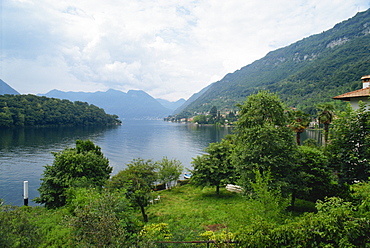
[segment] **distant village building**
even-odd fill
[[[333,99],[338,100],[349,101],[353,109],[355,109],[355,110],[359,108],[359,101],[370,103],[369,99],[370,95],[370,75],[366,75],[361,78],[361,79],[363,83],[363,88],[358,90],[346,93],[333,97]]]

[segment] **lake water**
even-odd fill
[[[84,140],[89,139],[102,148],[102,152],[108,158],[113,169],[113,175],[125,168],[126,164],[136,158],[160,160],[165,156],[171,159],[177,159],[181,161],[185,168],[191,168],[192,158],[202,154],[203,150],[211,143],[220,141],[224,136],[232,132],[231,128],[208,126],[198,126],[190,124],[171,123],[162,121],[124,121],[122,126],[107,128],[87,127],[73,128],[69,127],[45,128],[0,129],[0,198],[4,199],[6,204],[23,205],[23,181],[29,181],[29,200],[38,196],[38,189],[40,185],[40,181],[45,165],[53,163],[54,157],[51,153],[60,151],[67,147],[75,147],[75,140],[80,139]],[[322,140],[321,132],[309,130],[302,134],[302,141],[308,138]],[[30,200],[29,205],[37,205]]]
[[[108,158],[113,169],[113,175],[125,168],[126,164],[136,158],[160,160],[165,156],[171,159],[179,159],[186,168],[191,168],[192,158],[202,154],[204,148],[212,142],[218,142],[227,134],[232,133],[230,128],[208,126],[208,127],[160,121],[124,121],[122,126],[107,128],[73,128],[69,127],[45,128],[0,129],[0,198],[4,199],[6,204],[23,205],[23,181],[29,181],[29,200],[38,196],[38,189],[40,185],[40,181],[45,165],[53,163],[54,157],[51,153],[60,151],[67,147],[74,147],[77,139],[89,139],[102,148],[102,152]],[[29,205],[37,205],[30,200]]]

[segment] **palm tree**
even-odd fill
[[[324,137],[325,145],[326,145],[328,140],[329,126],[333,120],[334,116],[334,105],[331,103],[321,103],[316,106],[319,111],[318,113],[318,117],[319,123],[324,125]]]
[[[297,145],[300,146],[301,144],[300,140],[301,136],[301,133],[303,133],[305,129],[309,126],[310,120],[310,116],[302,111],[298,110],[299,111],[294,111],[290,112],[290,119],[292,119],[291,124],[290,122],[289,126],[295,133],[296,131],[296,137]]]

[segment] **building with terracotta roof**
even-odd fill
[[[353,109],[358,109],[359,107],[359,101],[370,103],[369,99],[370,95],[370,75],[366,75],[366,76],[361,77],[361,79],[363,83],[363,88],[358,90],[346,93],[333,97],[333,99],[338,100],[349,101]]]

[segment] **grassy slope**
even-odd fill
[[[183,241],[196,240],[200,240],[199,235],[207,230],[217,231],[224,228],[233,233],[238,231],[241,226],[248,225],[260,215],[259,205],[240,194],[229,192],[224,188],[220,189],[220,195],[216,195],[215,188],[197,188],[189,184],[168,190],[157,192],[156,194],[161,196],[161,201],[157,204],[151,205],[148,209],[149,219],[150,223],[165,223],[169,224],[169,228],[173,236],[172,240],[179,240]],[[283,218],[289,218],[290,214],[288,214]]]

